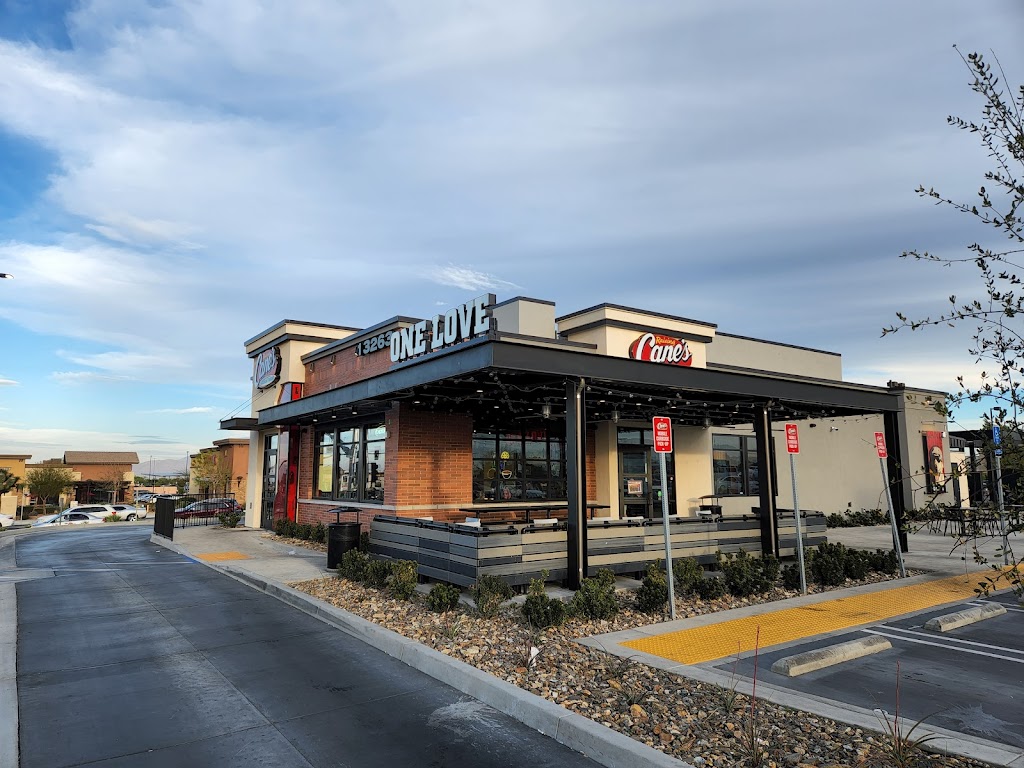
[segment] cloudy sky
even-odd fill
[[[909,247],[954,255],[988,233],[914,195],[918,183],[969,198],[989,163],[970,137],[945,126],[947,113],[976,117],[980,106],[953,47],[997,52],[1012,82],[1024,82],[1024,5],[1017,0],[826,3],[809,0],[686,2],[682,0],[151,0],[0,0],[0,270],[16,276],[0,282],[0,453],[26,452],[41,460],[70,449],[137,450],[142,460],[176,458],[220,438],[218,419],[247,411],[251,370],[242,342],[285,317],[363,327],[395,314],[426,316],[486,291],[554,300],[562,313],[607,301],[716,322],[720,330],[842,352],[849,380],[954,389],[956,374],[972,370],[963,336],[944,330],[879,338],[898,310],[921,315],[970,290],[974,275],[900,260]]]

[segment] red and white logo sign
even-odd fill
[[[878,458],[882,459],[887,458],[887,451],[884,433],[882,432],[875,432],[875,442]]]
[[[785,426],[787,452],[791,454],[799,454],[799,445],[798,428],[796,424],[788,423]]]
[[[671,453],[673,449],[671,423],[669,417],[653,417],[654,451],[660,453]]]
[[[648,332],[644,334],[632,343],[629,348],[629,357],[633,359],[689,367],[692,362],[692,354],[686,341],[672,337]]]

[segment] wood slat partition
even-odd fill
[[[370,551],[374,556],[415,561],[421,576],[462,586],[473,585],[483,574],[497,575],[513,585],[524,585],[546,571],[549,582],[565,580],[567,567],[565,522],[544,525],[472,526],[387,516],[374,516],[370,532]],[[597,520],[588,522],[588,576],[606,568],[621,574],[642,573],[650,563],[664,558],[664,534],[661,520]],[[694,558],[705,564],[715,563],[718,552],[736,552],[742,549],[755,556],[761,556],[759,519],[745,516],[718,521],[690,518],[670,519],[673,558]],[[813,546],[825,540],[825,517],[815,512],[805,519],[805,546]],[[795,555],[795,529],[791,512],[788,524],[780,519],[779,533],[784,555]]]

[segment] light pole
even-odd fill
[[[14,277],[12,274],[8,273],[0,273],[0,279],[13,279]]]

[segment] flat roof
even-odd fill
[[[613,309],[630,312],[643,315],[699,325],[711,328],[717,328],[717,324],[697,320],[689,318],[632,307],[610,303],[603,303],[561,316],[556,318],[556,322],[560,322],[574,317],[601,309]]]

